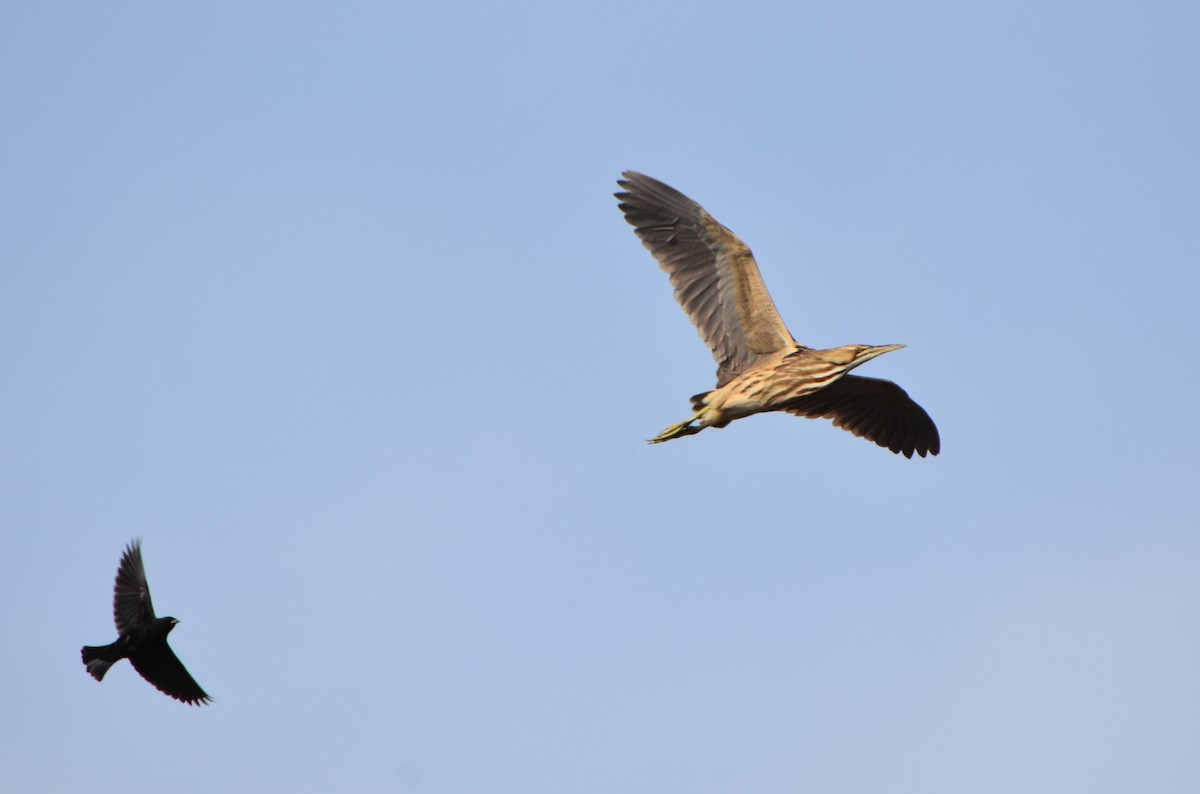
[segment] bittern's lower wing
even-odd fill
[[[163,640],[145,645],[129,656],[130,662],[143,678],[165,694],[190,705],[207,704],[211,699],[191,676],[167,643]]]
[[[927,454],[936,455],[940,452],[940,440],[937,428],[929,416],[901,387],[890,381],[847,374],[830,385],[812,394],[789,403],[782,409],[802,417],[832,419],[835,425],[909,458],[915,453],[923,457]]]
[[[119,634],[124,634],[134,627],[147,625],[155,620],[155,616],[151,601],[140,550],[140,541],[136,540],[127,545],[120,562],[114,589],[114,620]]]
[[[778,312],[764,284],[749,247],[687,196],[655,179],[633,171],[625,171],[618,183],[625,191],[616,194],[626,219],[669,277],[678,300],[718,362],[718,388],[739,375],[796,348],[796,344]]]

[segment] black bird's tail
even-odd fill
[[[117,653],[117,642],[106,646],[84,646],[81,651],[82,660],[90,674],[98,681],[102,680],[105,674],[112,665],[121,658]]]

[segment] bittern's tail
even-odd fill
[[[116,642],[107,646],[84,646],[81,650],[82,661],[86,666],[87,670],[97,681],[101,681],[108,670],[120,657],[116,656]]]
[[[707,397],[713,392],[709,391],[695,395],[694,394],[690,399],[693,410],[698,412],[707,405]]]

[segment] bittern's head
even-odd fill
[[[858,345],[848,345],[823,351],[824,357],[830,362],[844,367],[848,371],[876,357],[906,347],[900,343],[880,346]]]

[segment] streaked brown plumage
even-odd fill
[[[626,171],[618,183],[624,190],[616,194],[627,221],[670,278],[676,297],[718,362],[716,389],[691,398],[695,414],[651,439],[652,444],[699,432],[706,427],[723,427],[735,419],[766,411],[785,411],[804,417],[833,419],[833,424],[907,457],[939,454],[940,442],[937,428],[926,412],[893,382],[846,374],[860,364],[904,345],[849,345],[820,351],[798,344],[784,324],[762,280],[749,247],[687,196],[659,181],[634,171]]]

